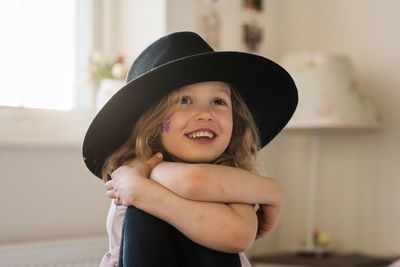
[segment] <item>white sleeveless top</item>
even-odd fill
[[[100,267],[118,267],[119,252],[119,248],[121,239],[122,226],[124,217],[126,210],[126,206],[116,206],[112,200],[111,205],[107,218],[107,222],[106,226],[109,239],[109,250],[104,256],[100,264]],[[252,267],[246,256],[243,252],[239,254],[242,267]]]

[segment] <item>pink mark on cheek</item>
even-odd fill
[[[162,122],[161,127],[161,131],[166,133],[169,132],[170,128],[171,119],[170,117],[168,118]]]

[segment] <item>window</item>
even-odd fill
[[[90,0],[1,0],[0,5],[0,78],[0,147],[25,145],[60,147],[79,147],[91,117],[91,95],[86,80],[86,73],[89,54],[92,49],[93,39],[92,21],[95,1]]]
[[[2,38],[0,46],[0,71],[1,75],[0,86],[0,106],[26,107],[33,108],[68,110],[74,107],[76,103],[78,75],[77,69],[81,62],[77,62],[77,58],[82,58],[82,52],[76,49],[82,47],[82,40],[76,39],[83,34],[78,34],[80,13],[83,3],[88,1],[64,0],[60,1],[48,0],[6,0],[0,2],[0,31]]]

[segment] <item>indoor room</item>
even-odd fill
[[[2,37],[0,45],[1,70],[0,101],[0,211],[0,265],[12,267],[55,266],[98,266],[109,249],[106,223],[111,201],[104,182],[96,177],[86,166],[82,152],[85,136],[92,121],[113,95],[126,85],[130,66],[145,48],[161,37],[176,32],[195,32],[215,51],[237,51],[266,58],[282,66],[293,79],[298,91],[298,104],[293,116],[278,135],[257,153],[256,170],[262,176],[273,178],[282,188],[284,195],[279,220],[275,228],[242,252],[253,267],[308,266],[400,266],[400,116],[400,74],[400,36],[398,32],[400,2],[395,0],[339,0],[329,1],[307,0],[88,0],[7,0],[0,3],[0,26]],[[117,130],[110,126],[104,131],[112,133]]]

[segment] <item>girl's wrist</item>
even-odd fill
[[[131,205],[136,207],[140,209],[143,208],[147,201],[149,197],[155,194],[157,194],[157,186],[158,184],[150,179],[144,178],[146,179],[140,179],[140,181],[137,185],[137,189],[135,193],[130,196],[130,200],[129,202]]]
[[[126,197],[127,199],[128,206],[133,206],[138,207],[143,200],[143,195],[149,190],[149,186],[148,183],[151,179],[144,178],[142,179],[136,179],[134,183],[135,183],[134,187],[128,188],[127,189],[127,193],[128,193]]]

